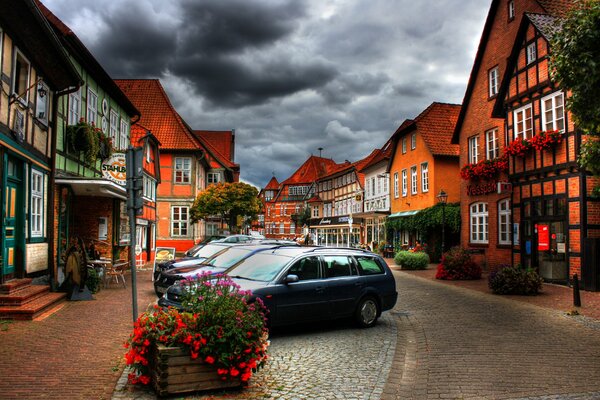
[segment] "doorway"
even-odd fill
[[[2,275],[2,281],[7,281],[16,278],[20,278],[24,276],[24,257],[25,253],[24,228],[25,216],[24,218],[23,162],[6,154],[4,160],[4,179],[5,185],[2,208],[3,219],[2,230],[2,248],[3,252]]]

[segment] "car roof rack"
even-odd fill
[[[309,252],[324,251],[344,250],[348,250],[366,253],[374,254],[373,252],[365,249],[350,247],[333,247],[319,246],[321,247],[316,247],[309,250]]]

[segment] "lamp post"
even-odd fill
[[[445,248],[445,207],[447,200],[448,196],[446,192],[442,189],[441,189],[440,193],[437,195],[438,201],[442,206],[442,230],[441,249],[443,255]]]

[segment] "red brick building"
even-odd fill
[[[545,13],[526,13],[521,21],[503,80],[495,103],[494,116],[505,118],[510,157],[509,178],[513,185],[511,201],[513,222],[516,228],[513,240],[513,262],[538,269],[545,280],[566,282],[576,273],[579,277],[592,271],[598,272],[600,266],[587,263],[583,256],[583,238],[600,238],[600,201],[589,197],[594,186],[598,184],[598,179],[579,169],[577,162],[582,136],[574,125],[571,115],[565,108],[565,102],[569,102],[569,95],[550,79],[548,68],[550,49],[549,40],[560,26],[559,17]]]
[[[507,143],[507,131],[504,116],[493,115],[493,109],[499,93],[501,81],[507,70],[507,61],[511,53],[525,12],[559,15],[568,1],[556,0],[493,0],[485,24],[452,141],[460,146],[460,168],[487,160],[496,162],[503,154],[503,149]],[[493,268],[500,264],[509,264],[513,258],[512,242],[517,228],[512,223],[513,219],[511,202],[512,192],[508,190],[498,192],[498,182],[508,182],[509,176],[504,172],[500,172],[494,178],[461,180],[461,244],[473,252],[476,260],[488,268]]]
[[[272,177],[266,186],[259,191],[258,197],[261,202],[262,206],[261,212],[257,215],[257,220],[253,221],[252,226],[252,230],[257,232],[265,236],[266,231],[265,226],[265,218],[267,210],[267,203],[269,203],[274,199],[280,188],[280,185],[276,178],[277,177]]]

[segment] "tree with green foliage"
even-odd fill
[[[582,145],[579,160],[580,166],[595,175],[600,175],[600,0],[577,0],[573,9],[571,9],[551,40],[551,75],[553,80],[571,93],[565,105],[571,112],[578,129],[588,136]],[[598,186],[594,192],[600,192]]]
[[[259,192],[255,187],[245,183],[239,182],[229,183],[225,182],[221,182],[216,184],[208,186],[206,190],[199,194],[195,200],[190,212],[191,221],[195,222],[201,219],[205,219],[210,216],[219,215],[223,219],[227,221],[230,230],[237,226],[238,216],[247,216],[255,219],[261,208],[261,203],[257,196]]]

